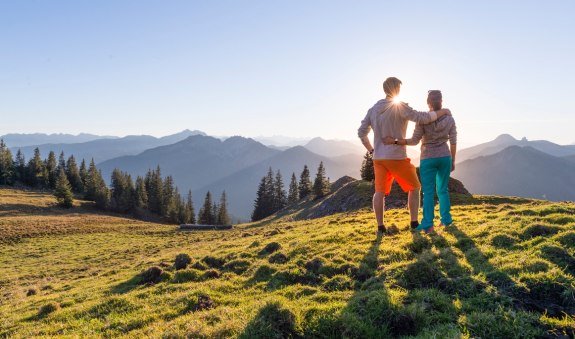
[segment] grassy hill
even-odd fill
[[[66,211],[52,206],[55,200],[48,194],[0,189],[0,337],[68,336],[187,337],[396,337],[441,338],[448,337],[519,338],[573,336],[575,324],[575,204],[495,197],[476,197],[454,208],[455,225],[431,236],[413,234],[407,230],[408,215],[405,210],[388,211],[387,225],[397,225],[400,231],[396,236],[376,238],[371,212],[365,210],[337,214],[313,220],[294,221],[293,215],[240,226],[231,231],[179,232],[173,226],[137,221],[119,216],[99,214],[86,202]],[[172,266],[179,253],[186,253],[193,259],[186,269],[176,271]],[[159,267],[161,271],[140,274],[151,267]]]

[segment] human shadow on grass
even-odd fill
[[[480,250],[475,242],[464,232],[455,225],[450,225],[445,231],[455,236],[457,240],[456,246],[462,251],[473,269],[475,273],[483,273],[488,281],[494,286],[498,288],[498,291],[512,297],[516,308],[527,311],[532,311],[545,314],[551,317],[562,317],[565,312],[572,312],[574,309],[572,304],[570,305],[569,301],[565,302],[564,294],[568,292],[562,283],[548,280],[541,281],[533,280],[525,280],[526,287],[517,284],[507,274],[493,266],[489,261],[488,257]]]
[[[278,301],[268,302],[247,325],[239,338],[252,338],[273,337],[280,338],[290,337],[294,338],[301,337],[370,337],[379,336],[380,330],[387,331],[386,322],[392,306],[390,299],[383,286],[383,275],[378,276],[377,272],[379,247],[381,242],[381,235],[372,242],[368,251],[358,265],[350,269],[348,273],[353,279],[355,294],[350,298],[350,303],[342,313],[337,311],[313,309],[304,315],[304,323],[302,327],[298,326],[295,314]],[[259,272],[260,280],[272,279],[274,272]],[[395,317],[395,323],[402,326],[400,317]]]

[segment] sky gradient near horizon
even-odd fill
[[[518,138],[545,139],[564,144],[575,142],[575,109],[571,99],[575,90],[575,1],[496,1],[466,2],[450,1],[360,2],[338,1],[168,1],[0,1],[0,117],[0,134],[43,132],[76,134],[82,132],[106,135],[149,134],[158,136],[170,134],[186,128],[202,130],[211,135],[219,135],[321,137],[353,140],[364,113],[382,96],[381,82],[388,76],[396,76],[403,81],[402,98],[416,109],[425,110],[427,89],[441,89],[444,94],[444,105],[452,110],[458,124],[460,145],[467,146],[490,140],[505,132]]]

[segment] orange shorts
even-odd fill
[[[403,191],[407,192],[422,187],[418,179],[415,166],[411,163],[409,158],[398,160],[373,160],[375,180],[375,192],[383,192],[387,195],[390,193],[392,184],[394,179],[396,180]]]

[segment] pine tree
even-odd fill
[[[34,150],[34,154],[33,158],[29,162],[27,166],[28,170],[26,183],[34,187],[45,187],[46,181],[46,176],[44,163],[40,155],[40,150],[36,147]]]
[[[193,191],[189,190],[187,197],[185,208],[185,223],[194,224],[196,223],[196,219],[194,206],[192,196],[192,192]]]
[[[57,169],[58,174],[60,169],[64,169],[66,172],[66,161],[63,150],[60,152]]]
[[[90,200],[95,202],[97,207],[104,209],[109,208],[110,204],[110,193],[107,187],[105,182],[102,177],[101,171],[96,168],[94,160],[92,159],[86,174],[85,195],[86,200]]]
[[[299,198],[302,199],[306,197],[311,193],[312,189],[312,184],[310,178],[310,173],[308,168],[307,165],[304,165],[304,169],[300,175],[299,188]]]
[[[199,224],[208,225],[213,225],[215,221],[213,219],[213,206],[212,199],[210,191],[208,191],[204,200],[204,203],[199,212],[198,218],[198,222]]]
[[[59,173],[58,167],[54,151],[50,151],[48,157],[45,162],[45,171],[47,175],[47,186],[50,188],[54,189],[56,185],[56,181],[58,177]]]
[[[116,168],[113,171],[111,177],[111,194],[110,207],[117,212],[126,213],[134,210],[136,203],[134,185],[130,175],[127,173],[123,172]]]
[[[266,211],[266,204],[268,203],[266,195],[266,177],[262,177],[256,194],[256,198],[254,202],[254,209],[251,216],[251,221],[257,221],[262,219],[267,216]]]
[[[274,213],[284,208],[287,204],[287,196],[284,187],[283,179],[280,170],[277,170],[275,178],[273,182],[274,191],[273,200],[273,213]]]
[[[296,203],[299,199],[299,190],[297,180],[295,173],[292,173],[291,179],[289,187],[288,198],[288,205],[292,205]]]
[[[328,193],[329,193],[329,182],[326,177],[326,172],[322,161],[318,167],[318,169],[315,180],[314,179],[313,191],[316,199],[320,198],[324,196]]]
[[[87,180],[88,176],[88,173],[85,160],[83,158],[80,166],[79,171],[79,173],[82,181],[83,193],[86,189]]]
[[[168,219],[172,222],[177,223],[181,223],[180,220],[180,216],[183,215],[183,206],[179,192],[179,188],[175,187],[172,193],[173,194],[171,200],[171,205],[168,211]]]
[[[174,212],[175,207],[175,203],[174,184],[172,176],[167,176],[164,180],[163,190],[162,194],[161,215],[169,218]]]
[[[231,223],[227,208],[227,200],[226,193],[224,190],[221,195],[219,204],[216,225],[228,225]]]
[[[11,152],[2,139],[0,139],[0,185],[11,185],[14,181],[15,176],[14,163]]]
[[[361,170],[361,176],[362,180],[369,181],[371,181],[370,182],[374,180],[374,171],[372,154],[370,152],[366,152],[366,153],[363,160]]]
[[[141,176],[137,176],[135,186],[135,197],[136,201],[135,204],[137,208],[146,209],[148,208],[148,197],[146,189],[144,180]]]
[[[163,209],[162,205],[164,201],[163,194],[163,190],[164,184],[161,175],[161,171],[159,166],[153,171],[149,170],[146,176],[145,181],[146,190],[148,194],[148,208],[151,212],[156,214],[161,215]]]
[[[56,180],[54,196],[56,197],[59,206],[66,208],[69,208],[73,206],[73,197],[72,190],[71,186],[63,169],[60,169],[59,175]]]
[[[25,158],[23,154],[20,149],[17,152],[15,162],[14,160],[15,176],[15,180],[18,181],[22,183],[26,183],[27,181],[27,170]]]
[[[84,187],[82,179],[74,157],[75,156],[71,155],[66,162],[65,166],[68,179],[72,187],[72,190],[77,193],[83,193]]]

